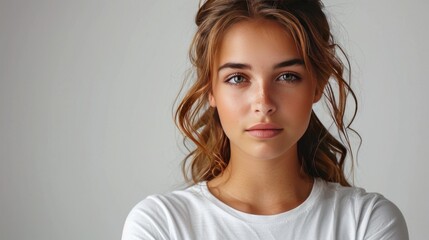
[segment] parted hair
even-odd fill
[[[348,131],[354,132],[360,137],[350,126],[357,112],[357,102],[356,97],[350,86],[350,63],[340,46],[335,42],[326,16],[324,12],[324,6],[320,0],[208,0],[201,4],[195,19],[197,30],[192,42],[189,54],[194,73],[191,85],[179,103],[175,115],[176,124],[183,134],[185,145],[189,151],[183,162],[182,168],[186,181],[190,183],[196,183],[201,181],[210,180],[223,173],[229,162],[230,156],[229,140],[223,131],[216,108],[210,107],[208,103],[208,97],[212,87],[211,79],[213,72],[213,63],[219,46],[224,34],[233,24],[254,19],[265,19],[277,22],[292,36],[311,76],[317,80],[317,90],[322,91],[331,116],[333,121],[333,126],[338,134],[337,138],[325,127],[312,110],[310,121],[308,127],[303,136],[299,139],[297,148],[302,170],[310,176],[332,182],[337,182],[345,186],[350,186],[344,172],[346,157],[349,152],[353,156]],[[353,102],[353,113],[350,121],[345,124],[346,103],[350,96]],[[342,53],[344,61],[337,53]]]

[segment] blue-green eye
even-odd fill
[[[282,73],[278,78],[278,80],[283,81],[290,83],[292,83],[300,81],[301,79],[298,75],[288,72],[284,73]]]
[[[240,84],[246,81],[246,78],[240,74],[233,74],[232,76],[228,77],[226,81],[225,82],[229,84],[236,85]]]

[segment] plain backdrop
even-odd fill
[[[187,52],[195,28],[193,21],[199,0],[76,0],[72,1],[50,0],[0,0],[0,240],[35,240],[58,239],[68,240],[119,239],[125,218],[132,207],[149,194],[166,192],[183,186],[179,162],[184,156],[181,138],[173,123],[172,112],[174,101],[189,66]],[[353,84],[359,99],[359,114],[354,125],[364,139],[355,168],[355,184],[368,190],[381,193],[398,205],[407,220],[411,239],[426,239],[429,219],[429,198],[427,182],[429,146],[428,141],[429,129],[428,87],[429,63],[428,1],[420,0],[399,1],[385,0],[326,0],[325,5],[336,36],[349,55],[353,68]]]

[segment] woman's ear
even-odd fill
[[[317,103],[321,98],[323,94],[323,90],[321,89],[318,88],[320,87],[317,87],[315,93],[313,101],[313,103]]]
[[[216,107],[216,104],[215,99],[211,91],[208,96],[209,103],[211,107]]]
[[[321,98],[323,95],[324,89],[327,82],[326,82],[322,84],[321,85],[317,84],[316,85],[315,93],[313,101],[313,103],[317,103]]]

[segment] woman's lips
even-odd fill
[[[274,124],[268,123],[259,123],[247,129],[246,128],[246,132],[253,136],[257,138],[270,138],[274,137],[279,134],[283,131],[283,129]]]

